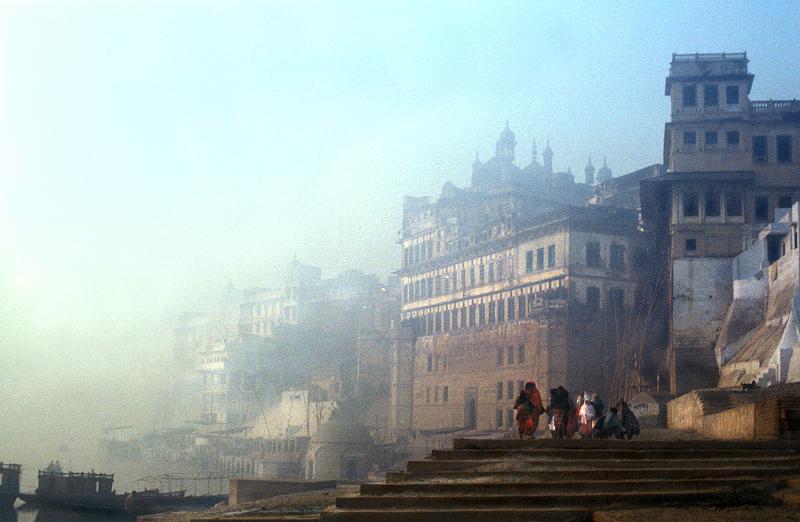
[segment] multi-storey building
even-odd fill
[[[585,184],[576,184],[569,173],[553,174],[550,147],[543,169],[533,164],[522,170],[513,165],[514,135],[506,128],[497,144],[497,155],[485,164],[475,164],[471,188],[459,189],[447,182],[437,202],[407,198],[404,210],[402,239],[403,265],[399,272],[402,289],[401,317],[408,330],[399,330],[392,379],[392,406],[400,411],[389,425],[414,432],[454,429],[482,430],[507,428],[513,424],[512,405],[525,380],[535,379],[546,401],[549,388],[564,384],[569,389],[605,392],[612,377],[615,344],[625,326],[626,311],[633,306],[636,287],[630,262],[638,240],[636,212],[625,209],[584,205],[592,190]],[[414,362],[400,371],[409,356]]]
[[[643,199],[649,201],[644,216],[655,226],[662,226],[670,238],[665,255],[669,257],[671,320],[669,356],[672,391],[678,393],[701,387],[715,386],[718,376],[718,362],[714,355],[714,344],[732,296],[731,260],[756,239],[760,229],[774,218],[775,208],[789,208],[800,196],[800,171],[797,160],[800,135],[800,101],[756,101],[749,98],[754,76],[749,71],[746,53],[721,53],[717,54],[674,54],[664,93],[671,98],[671,121],[665,125],[664,162],[668,172],[660,178],[643,182]]]

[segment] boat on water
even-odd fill
[[[0,510],[7,510],[12,508],[18,496],[20,489],[20,483],[21,465],[17,464],[7,464],[0,462]]]
[[[118,494],[113,488],[114,475],[91,471],[78,473],[45,470],[38,471],[38,488],[34,494],[19,493],[19,497],[23,502],[47,506],[55,506],[94,511],[138,514],[146,514],[179,510],[189,510],[212,506],[227,499],[227,495],[210,495],[186,496],[184,490],[165,492],[155,489]]]

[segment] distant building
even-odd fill
[[[648,226],[659,228],[669,239],[662,254],[669,259],[671,322],[669,360],[672,391],[677,393],[716,385],[719,375],[714,345],[733,294],[731,260],[757,239],[759,231],[774,218],[776,208],[790,208],[800,195],[800,175],[797,144],[800,137],[800,102],[793,100],[750,100],[749,95],[754,76],[749,72],[746,53],[719,53],[715,54],[674,54],[664,92],[671,98],[671,121],[665,125],[664,162],[667,172],[663,177],[643,182],[643,210]]]
[[[661,176],[664,170],[662,165],[655,164],[624,175],[608,179],[594,186],[594,196],[589,200],[590,204],[595,204],[630,209],[641,212],[640,183],[644,180]],[[588,164],[587,169],[592,165]]]
[[[515,138],[507,127],[498,139],[495,158],[473,165],[472,186],[462,190],[447,182],[437,202],[421,198],[405,198],[402,235],[403,263],[398,273],[402,289],[401,319],[405,328],[396,329],[392,373],[392,425],[397,437],[446,429],[481,430],[508,429],[513,423],[513,402],[526,380],[535,380],[546,402],[550,388],[563,385],[575,393],[584,389],[606,393],[614,376],[615,346],[623,330],[627,312],[633,305],[636,288],[631,261],[638,240],[636,212],[630,210],[584,204],[593,191],[588,185],[575,183],[570,173],[552,173],[552,151],[547,147],[543,166],[535,159],[523,170],[513,164]]]

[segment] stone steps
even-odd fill
[[[438,472],[399,472],[387,473],[386,483],[446,481],[468,482],[473,481],[490,482],[503,481],[518,482],[541,481],[572,481],[590,478],[600,480],[618,480],[623,476],[632,480],[676,479],[681,478],[693,479],[729,477],[733,474],[760,479],[768,479],[776,476],[800,476],[800,468],[796,467],[750,468],[733,469],[729,467],[721,468],[697,468],[691,469],[679,468],[627,470],[600,470],[592,468],[586,468],[567,470],[513,471],[472,471]]]
[[[437,450],[428,459],[407,462],[406,471],[388,473],[384,484],[362,484],[359,496],[337,498],[336,506],[321,513],[321,521],[370,521],[382,520],[403,522],[436,520],[481,521],[590,520],[592,510],[657,505],[703,505],[719,501],[736,490],[762,484],[776,484],[782,479],[800,476],[800,445],[796,442],[636,441],[556,441],[550,440],[522,441],[507,439],[456,439],[453,450]]]
[[[363,484],[360,490],[361,495],[375,496],[388,495],[451,495],[456,493],[466,495],[526,495],[532,493],[556,493],[572,490],[599,493],[612,494],[622,491],[653,490],[686,490],[734,487],[753,482],[754,477],[743,476],[715,478],[690,479],[682,478],[675,479],[611,480],[581,480],[559,481],[517,482],[451,482],[445,483],[415,482]]]
[[[743,449],[739,450],[721,449],[654,449],[650,450],[636,449],[606,449],[602,450],[577,448],[536,448],[515,450],[491,449],[476,450],[472,449],[452,450],[433,450],[429,460],[491,460],[510,457],[533,460],[542,458],[563,460],[572,459],[647,459],[690,458],[753,458],[798,455],[795,451],[788,449]]]
[[[721,488],[700,489],[640,490],[633,492],[577,492],[539,493],[534,490],[527,494],[515,495],[394,495],[349,497],[337,498],[336,508],[350,510],[403,509],[488,508],[534,508],[538,507],[591,508],[605,508],[618,505],[659,505],[673,503],[695,503],[709,502],[717,499],[722,491]]]
[[[384,509],[349,511],[332,511],[324,512],[321,516],[321,522],[345,521],[350,522],[426,522],[437,521],[448,522],[452,521],[465,522],[487,522],[491,521],[504,522],[587,522],[591,520],[591,513],[588,509],[574,508],[506,508],[464,509],[441,508],[437,509]]]
[[[538,449],[560,449],[564,448],[605,450],[612,449],[644,450],[790,450],[795,452],[800,451],[800,442],[779,440],[775,441],[689,440],[680,441],[635,439],[630,441],[613,439],[597,440],[583,440],[579,439],[561,440],[545,439],[529,440],[507,439],[453,439],[453,450],[489,450],[524,451]]]
[[[622,470],[653,468],[663,469],[672,468],[690,469],[695,468],[746,468],[753,469],[763,467],[772,468],[778,463],[786,467],[800,467],[800,457],[792,456],[783,456],[774,458],[744,459],[733,458],[723,459],[693,459],[689,458],[673,459],[616,459],[578,459],[572,460],[532,459],[456,460],[436,460],[408,461],[406,470],[410,472],[461,471],[525,471],[546,468],[569,469],[574,468],[589,469],[600,468]]]

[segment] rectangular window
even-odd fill
[[[625,248],[621,245],[610,245],[610,252],[609,263],[611,268],[614,269],[621,270],[625,268]]]
[[[553,243],[553,245],[549,245],[547,249],[548,251],[548,267],[554,267],[556,264],[556,247]]]
[[[528,250],[527,252],[526,250],[526,273],[530,273],[533,272],[533,252],[532,250]]]
[[[586,247],[586,265],[589,267],[599,267],[601,262],[600,257],[600,246],[599,242],[587,242]]]
[[[450,274],[445,274],[444,279],[444,293],[449,293],[450,291],[450,278],[451,278]]]
[[[502,409],[497,409],[496,412],[496,427],[500,429],[503,425],[503,423],[504,413]]]
[[[496,364],[499,368],[503,366],[504,356],[504,352],[503,348],[497,348],[496,357]]]
[[[468,327],[467,311],[467,307],[461,307],[460,312],[460,328],[464,328]]]
[[[513,409],[509,409],[507,413],[506,426],[510,429],[513,425],[515,415],[515,411]]]
[[[466,270],[462,268],[461,272],[460,281],[461,289],[463,290],[467,288]]]
[[[739,105],[739,87],[736,85],[730,85],[726,87],[726,105]]]
[[[478,325],[482,325],[481,326],[486,324],[486,305],[482,303],[478,305]]]
[[[768,196],[755,196],[755,214],[756,220],[761,222],[768,221]]]
[[[526,303],[526,299],[524,295],[522,295],[518,297],[518,318],[521,319],[525,319],[527,315]]]
[[[441,312],[436,312],[434,315],[434,333],[440,333],[441,331]]]
[[[708,217],[718,217],[721,215],[720,194],[712,191],[705,192],[705,215]]]
[[[780,197],[779,195],[779,200],[778,207],[781,208],[791,208],[792,204],[792,196],[790,195],[781,195]]]
[[[718,141],[718,135],[716,131],[705,131],[704,136],[704,141],[706,145],[717,145]]]
[[[699,214],[699,208],[698,193],[683,193],[683,215],[686,217],[697,217]]]
[[[496,314],[496,303],[491,301],[488,305],[488,313],[487,315],[488,323],[493,323],[495,322]]]
[[[692,84],[690,85],[684,85],[682,91],[682,95],[683,107],[696,107],[697,103],[696,94],[696,85]]]
[[[543,270],[544,268],[544,248],[541,248],[537,249],[537,270]]]
[[[485,283],[485,268],[483,264],[479,264],[479,281],[480,285],[486,284]]]
[[[430,391],[431,391],[430,387],[427,387],[426,390],[426,403],[430,403],[430,398],[431,394]]]
[[[686,239],[685,242],[685,246],[687,253],[695,253],[697,249],[697,246],[696,239],[692,238],[690,239]]]
[[[502,261],[498,261],[496,267],[496,277],[498,281],[502,281],[504,278],[504,266]]]
[[[614,288],[609,290],[608,297],[610,309],[614,311],[621,311],[624,307],[624,290],[620,288]]]
[[[508,348],[507,346],[507,364],[510,366],[514,364],[514,355],[515,355],[513,346],[509,346]]]
[[[470,287],[475,287],[476,281],[475,273],[475,269],[476,268],[472,267],[470,269]]]
[[[435,278],[435,295],[438,295],[437,296],[442,294],[442,276],[438,274]]]
[[[506,395],[507,400],[511,400],[514,399],[514,396],[513,381],[509,381],[505,384],[507,384]]]
[[[752,155],[753,161],[759,163],[763,163],[768,161],[768,155],[767,136],[753,136],[752,141]]]
[[[515,315],[516,310],[515,305],[515,298],[510,296],[507,300],[508,317],[508,321],[514,321],[516,313]]]
[[[451,327],[450,318],[451,320],[451,312],[446,310],[443,314],[444,325],[443,328],[444,331],[450,331]]]
[[[439,398],[439,386],[435,386],[434,391],[434,401],[435,403],[438,402]]]
[[[726,215],[733,217],[738,217],[742,216],[743,205],[742,204],[742,196],[740,192],[733,191],[725,193],[726,209]]]
[[[489,283],[493,283],[495,281],[495,277],[494,264],[493,262],[488,264],[488,279]]]
[[[449,396],[449,388],[446,384],[443,388],[442,397],[443,402],[448,402]]]
[[[524,382],[523,380],[519,380],[517,381],[516,382],[517,386],[516,387],[517,393],[518,393],[524,389]]]
[[[496,387],[496,399],[499,400],[503,400],[504,396],[504,384],[501,380],[501,382],[497,382]]]
[[[591,286],[593,287],[587,287],[586,292],[586,299],[587,307],[592,310],[598,310],[600,307],[600,289],[597,287]]]
[[[726,131],[726,145],[739,145],[740,141],[740,136],[739,131]]]
[[[783,163],[792,162],[792,139],[791,135],[780,135],[776,137],[777,153],[777,161]]]
[[[505,314],[506,304],[505,300],[501,299],[501,300],[497,302],[497,322],[500,323],[505,322]]]
[[[433,360],[431,355],[428,355],[427,358],[427,372],[432,372],[432,368]]]
[[[704,85],[704,107],[717,107],[719,104],[719,90],[718,85],[714,84],[709,85]]]
[[[692,131],[687,131],[683,133],[683,141],[684,145],[695,145],[696,143],[696,132]]]
[[[519,345],[518,348],[518,355],[517,360],[518,364],[523,365],[525,362],[525,346],[523,345]]]

